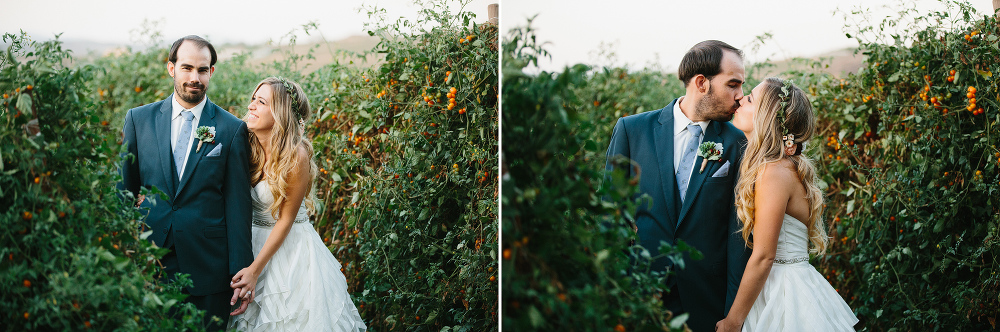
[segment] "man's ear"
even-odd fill
[[[695,85],[698,92],[702,94],[706,94],[710,88],[711,83],[709,79],[703,75],[699,74],[693,78],[693,82]]]
[[[211,77],[214,73],[215,68],[216,67],[212,66],[210,68],[209,74],[209,78],[211,78]]]
[[[174,73],[175,65],[173,62],[168,62],[167,65],[168,74],[172,77],[174,77]]]

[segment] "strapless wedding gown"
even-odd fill
[[[762,290],[751,309],[743,325],[742,331],[750,332],[763,331],[854,331],[853,327],[858,321],[852,310],[830,284],[808,261],[808,230],[804,224],[785,213],[778,240],[775,260]]]
[[[300,207],[286,239],[272,257],[258,278],[255,290],[255,298],[244,314],[230,318],[228,330],[249,331],[364,331],[368,330],[348,292],[345,275],[341,271],[341,265],[324,244],[310,222],[304,202]],[[253,211],[252,244],[254,256],[258,256],[276,221],[267,210],[273,200],[268,184],[262,180],[251,191]]]

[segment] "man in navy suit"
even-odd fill
[[[622,118],[616,124],[607,153],[607,170],[614,169],[613,158],[619,155],[630,158],[640,166],[639,194],[648,194],[653,201],[639,207],[634,220],[640,244],[657,256],[660,241],[672,244],[681,239],[704,254],[704,259],[695,261],[685,254],[685,269],[673,269],[673,262],[664,257],[653,262],[652,269],[662,271],[670,268],[674,273],[665,285],[670,291],[663,296],[664,305],[675,314],[689,313],[688,325],[694,332],[713,331],[716,322],[724,318],[735,297],[749,255],[741,236],[736,232],[741,229],[735,212],[734,189],[746,140],[744,134],[729,123],[743,95],[742,88],[745,78],[741,51],[721,41],[708,40],[697,44],[686,53],[679,67],[679,77],[685,84],[686,94],[668,104],[665,108]],[[698,152],[698,145],[708,142],[719,143],[722,149],[720,159],[705,162]],[[630,166],[622,169],[631,177],[636,175]]]
[[[200,36],[187,36],[175,41],[169,52],[167,69],[174,82],[174,93],[167,99],[129,110],[124,121],[123,142],[127,149],[126,156],[121,168],[122,181],[117,187],[139,197],[140,189],[156,187],[167,195],[166,201],[154,196],[139,200],[140,206],[150,210],[145,222],[153,232],[149,239],[157,245],[171,250],[161,259],[168,280],[178,273],[189,274],[194,286],[184,289],[190,295],[186,300],[207,311],[206,320],[211,330],[222,329],[229,316],[229,311],[238,291],[230,288],[231,276],[252,263],[251,234],[251,203],[249,182],[248,133],[245,123],[208,100],[206,93],[217,57],[214,47]],[[212,316],[220,318],[222,324],[212,324]],[[238,311],[245,310],[246,300],[243,305]]]

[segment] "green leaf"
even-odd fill
[[[897,82],[900,78],[903,72],[901,71],[897,71],[891,75],[887,80],[889,81],[887,82]]]
[[[534,305],[530,305],[528,312],[529,320],[533,327],[538,328],[545,325],[545,320],[539,310]]]
[[[32,100],[30,96],[26,93],[20,93],[15,105],[16,108],[29,118],[33,116],[32,111]]]
[[[669,323],[669,325],[672,330],[677,329],[681,329],[688,319],[689,317],[689,313],[684,313],[674,317]]]

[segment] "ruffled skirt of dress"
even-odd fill
[[[793,264],[774,264],[762,290],[751,309],[744,323],[742,331],[748,332],[769,331],[855,331],[853,327],[858,321],[852,310],[825,278],[807,261]]]
[[[230,319],[228,330],[247,331],[363,331],[367,330],[347,290],[346,278],[341,271],[341,265],[323,243],[310,223],[293,223],[287,237],[258,278],[255,299],[249,306],[246,312]],[[259,253],[272,229],[268,227],[252,226],[252,241],[254,256]]]

